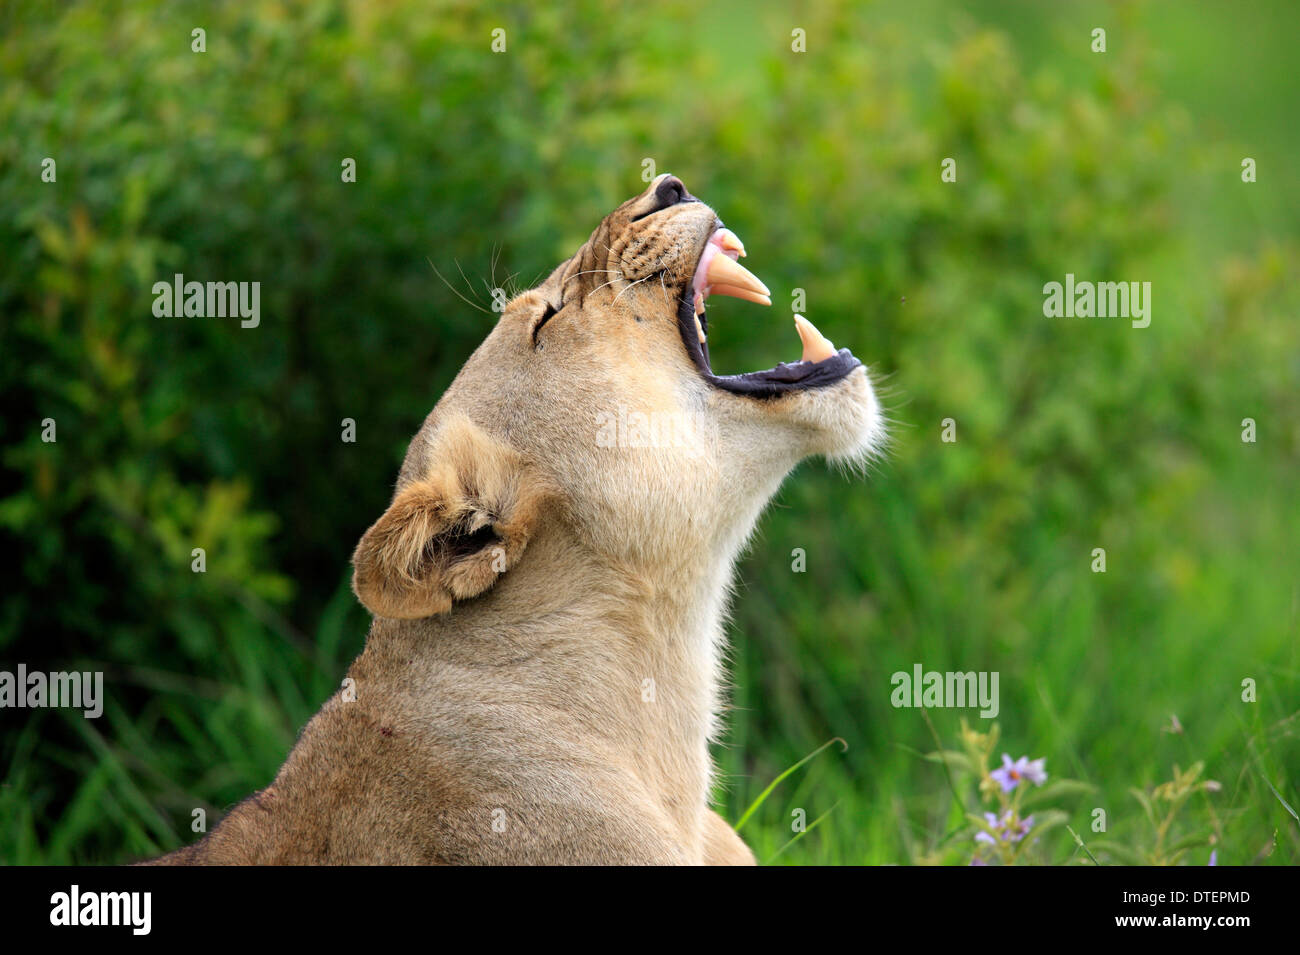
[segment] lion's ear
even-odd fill
[[[434,441],[427,475],[402,488],[381,518],[364,534],[353,556],[353,588],[360,601],[376,616],[400,619],[417,619],[448,611],[455,600],[466,600],[482,593],[520,559],[551,494],[548,484],[512,449],[460,417],[444,424]]]

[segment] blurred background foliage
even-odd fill
[[[187,842],[195,806],[211,816],[271,778],[302,724],[337,685],[369,622],[346,588],[352,546],[386,504],[408,439],[492,321],[490,289],[526,287],[575,249],[606,211],[640,189],[643,158],[679,175],[746,239],[750,265],[775,291],[772,313],[722,303],[710,346],[719,372],[765,367],[797,353],[786,310],[797,286],[819,328],[873,365],[894,425],[890,454],[864,483],[805,463],[765,519],[742,574],[733,626],[735,696],[717,798],[731,820],[783,769],[833,736],[844,738],[786,780],[743,830],[761,858],[787,862],[969,862],[973,843],[941,767],[920,754],[955,744],[961,712],[892,709],[890,674],[909,669],[1000,671],[1002,747],[1095,788],[1062,808],[1086,836],[1094,806],[1107,809],[1112,844],[1141,846],[1149,825],[1129,789],[1148,789],[1197,760],[1223,789],[1190,802],[1183,837],[1223,863],[1296,862],[1300,776],[1296,469],[1300,448],[1295,85],[1287,47],[1300,18],[1294,5],[974,3],[962,14],[932,1],[756,8],[738,3],[503,5],[404,2],[70,3],[11,0],[0,8],[0,393],[3,397],[0,543],[12,556],[0,607],[0,666],[106,671],[107,711],[94,722],[64,710],[0,710],[0,862],[121,862]],[[151,285],[178,272],[197,280],[261,281],[261,324],[153,317]],[[1152,281],[1153,322],[1044,318],[1042,286],[1070,272],[1081,279]],[[1062,828],[1036,846],[1039,862],[1078,858]],[[787,848],[795,809],[823,823]],[[1259,182],[1241,183],[1241,157],[1258,160]],[[958,183],[940,182],[941,158],[957,159]],[[206,548],[207,574],[191,573],[191,548]],[[1107,549],[1107,574],[1091,573],[1092,548]],[[357,183],[340,182],[342,158],[357,159]],[[1095,26],[1108,29],[1108,52],[1090,52]],[[42,158],[57,160],[57,184],[40,181]],[[793,27],[807,31],[807,53],[790,52]],[[356,419],[356,444],[340,441],[342,418]],[[190,52],[193,28],[206,29],[207,53]],[[1258,681],[1258,703],[1241,702],[1244,678]],[[489,51],[493,28],[506,29],[507,52]],[[1245,417],[1257,420],[1258,443],[1241,442]],[[39,439],[44,418],[57,421],[57,444]],[[807,573],[792,573],[792,549],[807,551]],[[959,440],[938,440],[950,416]]]

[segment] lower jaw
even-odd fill
[[[707,343],[698,342],[693,299],[683,298],[679,304],[677,322],[684,345],[704,379],[717,388],[736,394],[759,399],[773,398],[790,392],[829,386],[841,381],[862,364],[847,348],[839,349],[837,353],[819,362],[801,361],[790,363],[781,363],[770,369],[735,375],[720,376],[713,374],[709,364]]]

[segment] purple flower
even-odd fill
[[[976,833],[974,841],[990,844],[995,844],[999,842],[1018,842],[1026,836],[1032,827],[1034,820],[1032,815],[1022,820],[1016,820],[1012,811],[1008,810],[1000,819],[993,813],[985,812],[984,816],[989,828],[994,830],[995,835],[983,830]]]
[[[1027,835],[1033,826],[1034,821],[1034,817],[1031,815],[1019,822],[1018,826],[1016,826],[1012,835],[1012,841],[1019,841]]]
[[[1013,762],[1009,754],[1003,754],[1003,766],[991,773],[992,778],[1000,784],[1004,793],[1013,791],[1024,778],[1037,785],[1042,785],[1047,777],[1045,770],[1045,757],[1031,762],[1026,755]]]
[[[1217,866],[1217,849],[1212,850],[1210,857],[1209,856],[1208,866]]]
[[[997,840],[988,832],[981,830],[975,834],[975,841],[991,844],[995,844]],[[997,830],[999,827],[999,821],[997,816],[993,813],[984,813],[986,822],[991,829]]]

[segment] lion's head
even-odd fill
[[[583,246],[539,285],[511,301],[494,329],[468,360],[410,445],[391,507],[362,539],[354,558],[357,595],[376,616],[407,619],[430,616],[483,593],[526,561],[529,542],[549,533],[553,555],[566,547],[580,549],[582,566],[603,562],[644,578],[647,587],[692,586],[683,575],[703,577],[723,590],[732,563],[769,498],[796,463],[811,454],[849,461],[872,454],[883,436],[880,412],[864,366],[846,349],[835,350],[806,320],[795,318],[804,358],[747,374],[716,375],[709,362],[707,301],[712,294],[770,305],[768,289],[737,262],[745,249],[710,207],[690,194],[679,179],[664,174],[607,216]]]

